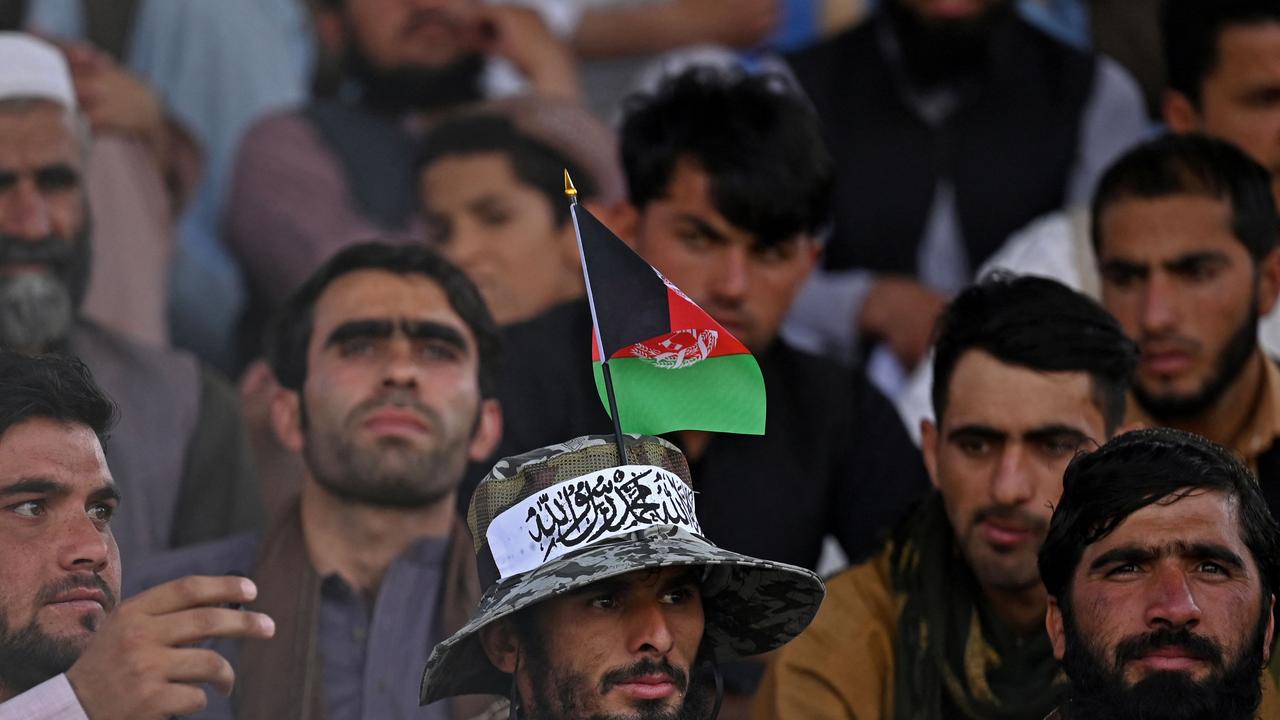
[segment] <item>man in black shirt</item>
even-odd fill
[[[633,102],[622,126],[622,155],[633,213],[614,228],[648,261],[746,345],[759,361],[767,391],[766,435],[750,436],[687,431],[670,434],[692,465],[703,528],[710,541],[733,551],[812,568],[817,565],[825,535],[835,536],[851,560],[873,553],[885,535],[928,485],[921,458],[887,400],[867,384],[860,369],[845,368],[788,346],[778,335],[780,322],[820,254],[819,232],[829,217],[832,166],[812,112],[775,80],[700,69],[675,77],[651,96]],[[592,375],[590,313],[585,301],[576,301],[508,330],[509,363],[500,393],[505,409],[505,436],[499,456],[580,434],[607,432],[613,427],[598,398]]]

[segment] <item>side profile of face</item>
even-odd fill
[[[0,702],[66,670],[73,664],[107,613],[115,607],[120,590],[120,557],[109,523],[119,499],[97,437],[89,427],[34,417],[9,427],[0,438],[0,571]]]
[[[535,317],[557,304],[582,295],[582,283],[572,222],[557,223],[553,209],[544,194],[520,181],[506,156],[496,151],[478,154],[445,156],[426,167],[422,179],[422,200],[425,216],[442,253],[463,270],[478,287],[497,323],[504,325]]]
[[[323,487],[341,497],[370,504],[397,507],[423,507],[451,497],[467,462],[487,457],[500,431],[496,401],[481,399],[478,377],[478,356],[475,338],[463,319],[452,308],[442,288],[428,276],[359,269],[336,278],[321,294],[314,307],[306,377],[300,404],[295,393],[282,393],[277,399],[277,423],[288,446],[301,451],[312,476]]]
[[[1193,490],[1164,498],[1134,512],[1105,537],[1086,547],[1072,577],[1067,608],[1051,601],[1047,624],[1055,652],[1070,676],[1081,717],[1113,718],[1146,717],[1156,720],[1206,719],[1241,720],[1254,718],[1260,694],[1259,679],[1268,658],[1273,629],[1272,598],[1264,591],[1257,565],[1242,537],[1237,499],[1219,491]]]
[[[50,102],[26,101],[16,105],[0,103],[0,345],[26,351],[41,351],[65,334],[74,310],[74,296],[83,289],[76,287],[86,270],[86,202],[83,191],[80,148],[61,106]]]
[[[1280,190],[1275,179],[1280,177],[1280,23],[1267,23],[1228,26],[1218,35],[1216,63],[1201,83],[1198,107],[1180,93],[1171,91],[1166,98],[1164,116],[1172,131],[1183,133],[1197,131],[1226,140],[1236,145],[1265,167],[1273,176],[1273,191]]]
[[[482,637],[489,659],[502,671],[517,674],[518,691],[530,720],[681,720],[706,714],[693,675],[703,637],[705,618],[696,568],[673,567],[628,573],[548,600],[533,609],[531,618],[519,627],[510,621],[487,629]]]
[[[764,350],[773,342],[793,299],[814,267],[820,247],[814,238],[802,233],[767,246],[748,231],[734,225],[718,211],[713,201],[710,176],[693,161],[682,158],[674,166],[665,196],[642,207],[632,243],[639,254],[755,353]]]
[[[1093,382],[1085,372],[1042,372],[1004,363],[983,350],[972,349],[959,356],[949,383],[949,397],[939,426],[924,422],[922,444],[927,468],[944,501],[944,505],[963,554],[983,589],[1013,592],[1038,586],[1037,554],[1047,532],[1053,505],[1061,497],[1063,470],[1077,451],[1091,449],[1106,439],[1103,415],[1093,399]]]
[[[1255,352],[1258,316],[1268,313],[1275,303],[1276,281],[1271,261],[1259,269],[1232,229],[1230,203],[1201,195],[1181,194],[1152,199],[1126,197],[1106,207],[1099,219],[1099,258],[1103,303],[1142,352],[1133,385],[1137,402],[1158,419],[1193,417],[1210,408],[1228,391]]]

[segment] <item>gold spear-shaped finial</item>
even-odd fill
[[[578,192],[566,168],[564,172],[565,195],[576,202]]]

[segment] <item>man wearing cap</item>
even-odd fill
[[[475,287],[462,272],[426,246],[364,243],[340,251],[295,292],[272,328],[271,364],[281,386],[272,400],[272,426],[285,447],[303,459],[301,490],[272,519],[265,533],[241,535],[158,558],[125,588],[131,591],[183,574],[236,572],[253,578],[261,592],[252,607],[278,619],[278,632],[273,642],[217,642],[213,646],[237,668],[238,690],[230,700],[217,697],[200,717],[250,720],[463,719],[492,704],[493,698],[466,698],[423,708],[417,707],[418,674],[432,645],[464,623],[480,592],[464,528],[457,518],[455,492],[467,462],[490,454],[500,431],[500,410],[492,396],[498,348],[496,328]]]
[[[87,137],[65,58],[54,46],[26,34],[0,34],[0,94],[0,346],[26,353],[65,352],[82,358],[121,409],[121,422],[105,449],[122,490],[138,501],[116,521],[115,532],[126,562],[133,564],[158,551],[188,543],[219,538],[260,523],[260,500],[235,399],[229,387],[189,354],[140,344],[88,320],[81,313],[91,258],[91,223],[84,188]],[[127,284],[128,276],[113,279]]]
[[[626,436],[626,459],[620,461],[616,437],[588,436],[502,460],[477,487],[468,514],[480,575],[488,587],[473,620],[434,649],[423,677],[421,700],[424,704],[459,694],[494,693],[510,697],[510,718],[573,720],[601,717],[696,719],[716,717],[720,701],[717,663],[771,650],[785,644],[809,623],[824,596],[821,581],[810,571],[722,550],[705,539],[697,519],[688,466],[679,449],[657,437]]]

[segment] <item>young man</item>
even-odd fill
[[[605,214],[623,200],[624,185],[616,154],[616,139],[612,132],[573,103],[545,98],[525,97],[493,102],[441,122],[425,136],[418,172],[421,204],[429,238],[476,283],[499,326],[535,318],[555,305],[584,296],[581,266],[568,200],[564,194],[563,170],[570,171],[582,199],[594,212]]]
[[[588,436],[501,460],[478,486],[468,515],[480,576],[488,587],[474,620],[434,649],[422,681],[422,703],[469,692],[507,694],[513,706],[509,717],[533,720],[582,720],[619,717],[712,720],[720,706],[717,662],[767,652],[787,642],[808,624],[822,599],[822,583],[808,570],[748,557],[719,548],[702,537],[688,465],[677,448],[657,437],[627,436],[627,464],[621,466],[614,436]]]
[[[1250,720],[1280,716],[1280,703],[1271,678],[1262,672],[1271,653],[1274,628],[1273,610],[1280,580],[1280,528],[1263,502],[1252,474],[1227,449],[1188,433],[1165,428],[1126,433],[1070,465],[1063,480],[1063,492],[1038,559],[1041,575],[1051,597],[1046,623],[1055,653],[1072,681],[1069,696],[1052,718],[1056,720]]]
[[[928,486],[922,463],[888,403],[865,382],[861,373],[795,349],[777,336],[781,320],[820,252],[818,235],[829,214],[830,163],[813,115],[804,102],[774,80],[701,69],[671,79],[653,95],[635,98],[622,125],[622,155],[631,208],[615,227],[640,255],[747,346],[760,364],[768,396],[765,436],[681,432],[671,435],[694,467],[703,508],[701,519],[708,538],[727,549],[801,566],[816,567],[825,535],[835,535],[851,559],[873,553],[887,531]],[[612,427],[596,392],[590,361],[591,315],[585,300],[558,306],[541,317],[507,329],[508,349],[521,362],[509,364],[502,385],[507,430],[502,447],[509,453]],[[740,519],[767,506],[778,532],[762,533]]]
[[[1126,391],[1136,352],[1113,319],[1092,301],[1052,281],[1041,278],[997,276],[958,295],[940,321],[935,366],[934,398],[938,422],[924,425],[925,458],[936,491],[895,534],[891,546],[875,558],[831,579],[827,600],[810,628],[777,655],[755,704],[755,718],[851,718],[879,720],[908,717],[1043,718],[1059,700],[1058,668],[1042,623],[1048,600],[1037,573],[1036,556],[1061,488],[1062,471],[1075,453],[1090,450],[1115,432],[1123,416]]]
[[[92,257],[92,224],[84,185],[87,139],[67,63],[56,47],[28,35],[6,34],[0,38],[5,60],[0,66],[0,347],[31,353],[66,352],[83,360],[122,409],[122,421],[105,448],[121,491],[137,499],[138,510],[121,518],[115,529],[126,563],[139,563],[151,554],[182,545],[219,538],[261,526],[261,500],[235,396],[225,382],[187,353],[149,346],[93,322],[81,314]],[[128,283],[127,277],[114,277],[111,282]]]
[[[457,522],[455,492],[467,462],[490,455],[500,432],[500,411],[493,397],[497,342],[496,329],[475,287],[458,269],[426,247],[367,243],[339,252],[296,292],[277,320],[270,359],[281,386],[272,406],[274,429],[286,447],[302,456],[305,466],[301,495],[276,516],[264,535],[240,536],[159,559],[136,588],[188,568],[232,569],[255,579],[262,593],[253,605],[281,620],[276,640],[270,643],[217,644],[243,680],[235,698],[211,706],[205,717],[407,717],[419,712],[415,700],[416,674],[430,647],[464,622],[479,593],[464,528]],[[484,701],[462,699],[452,706],[421,710],[429,718],[470,717]]]
[[[78,360],[55,356],[29,357],[0,349],[0,554],[0,720],[157,720],[198,711],[207,701],[199,683],[208,683],[224,694],[232,690],[231,666],[211,652],[185,646],[211,637],[269,638],[275,625],[264,615],[219,606],[252,600],[257,590],[250,580],[228,577],[187,577],[161,586],[117,606],[121,582],[120,552],[111,528],[122,494],[107,467],[101,443],[113,422],[115,409]]]
[[[1257,471],[1264,493],[1274,509],[1280,498],[1280,371],[1257,345],[1258,318],[1273,309],[1280,289],[1280,252],[1277,248],[1279,221],[1268,172],[1235,147],[1201,135],[1171,136],[1143,145],[1126,155],[1104,176],[1094,201],[1094,240],[1102,282],[1102,300],[1143,353],[1133,384],[1129,421],[1191,431],[1234,449]]]

